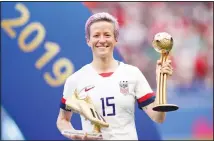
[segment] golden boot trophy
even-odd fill
[[[152,109],[155,111],[164,112],[168,112],[177,110],[179,107],[176,105],[172,104],[168,104],[167,101],[166,87],[168,86],[166,85],[167,79],[167,74],[164,74],[159,72],[157,83],[157,96],[156,94],[157,102],[158,102],[156,106]],[[172,48],[173,44],[173,39],[171,35],[165,32],[159,32],[161,33],[157,33],[154,38],[152,44],[156,51],[160,53],[161,55],[160,59],[162,63],[166,61]]]
[[[102,116],[103,115],[98,114],[90,97],[86,94],[83,97],[78,94],[82,91],[78,92],[79,91],[75,90],[71,97],[67,97],[66,100],[66,108],[73,110],[71,111],[77,113],[78,113],[83,116],[90,121],[93,126],[93,131],[92,131],[89,133],[87,133],[88,138],[89,137],[98,137],[102,136],[101,130],[99,130],[103,127],[109,127],[109,125]],[[66,132],[69,134],[80,135],[84,136],[85,134],[86,133],[81,130],[81,131],[74,130],[72,131],[63,131]]]

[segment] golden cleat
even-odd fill
[[[75,90],[71,97],[66,97],[66,103],[65,103],[67,108],[72,110],[73,112],[78,113],[83,116],[84,116],[84,118],[92,122],[90,123],[93,124],[93,129],[92,133],[88,133],[89,136],[97,136],[101,134],[101,128],[104,127],[109,127],[109,125],[105,120],[102,115],[101,115],[96,111],[93,103],[90,97],[87,94],[84,98],[80,98],[79,94],[77,90]]]

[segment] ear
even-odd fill
[[[89,39],[87,37],[86,41],[88,46],[91,47],[91,43]]]
[[[115,47],[118,43],[118,39],[115,38]]]

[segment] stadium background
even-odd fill
[[[141,69],[154,90],[156,86],[154,77],[156,60],[159,58],[159,54],[152,48],[151,41],[154,34],[161,31],[165,31],[169,33],[173,36],[175,43],[173,47],[172,54],[173,65],[175,69],[173,76],[168,81],[168,95],[169,103],[179,104],[180,110],[168,113],[165,123],[159,125],[153,122],[141,111],[136,108],[136,118],[138,135],[140,139],[213,139],[213,134],[213,58],[213,4],[209,2],[143,2],[139,3],[135,2],[28,2],[1,2],[1,9],[1,101],[1,131],[3,140],[12,139],[34,140],[43,139],[65,139],[59,132],[56,127],[56,120],[59,109],[59,103],[62,96],[63,86],[66,77],[91,61],[91,52],[85,43],[84,32],[84,25],[87,19],[92,13],[101,12],[108,12],[117,17],[121,27],[119,43],[115,52],[115,58],[137,66]],[[72,120],[75,128],[81,129],[79,116],[75,115]]]

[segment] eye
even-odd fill
[[[92,36],[95,37],[95,38],[100,36],[97,34]]]
[[[107,37],[108,37],[112,36],[109,34],[104,35]]]

